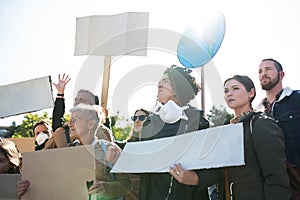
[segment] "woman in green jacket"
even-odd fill
[[[244,135],[245,165],[241,166],[229,167],[209,170],[187,171],[182,168],[180,164],[176,165],[170,169],[171,174],[180,182],[192,185],[198,186],[200,192],[204,190],[209,186],[215,184],[219,184],[219,193],[220,199],[231,200],[288,200],[290,196],[290,189],[289,180],[286,169],[286,159],[284,151],[284,137],[280,128],[275,124],[274,120],[261,113],[256,113],[252,108],[251,104],[256,94],[255,88],[251,79],[246,76],[235,75],[235,76],[226,80],[224,84],[224,97],[228,107],[234,110],[234,117],[229,123],[243,123]],[[196,196],[195,199],[201,199],[201,196]]]

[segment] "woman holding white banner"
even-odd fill
[[[148,118],[147,125],[142,128],[142,140],[156,139],[174,136],[210,127],[207,120],[202,117],[202,112],[196,108],[189,105],[190,100],[194,98],[200,90],[200,86],[196,83],[195,78],[191,76],[192,69],[183,68],[173,65],[165,71],[158,85],[158,104],[152,111],[152,112]],[[168,199],[186,199],[184,200],[192,199],[195,189],[194,187],[185,185],[180,183],[176,180],[168,173],[148,173],[146,174],[141,174],[139,198],[141,200]]]
[[[239,166],[208,170],[188,171],[184,170],[180,164],[176,165],[170,169],[170,173],[180,182],[185,184],[198,186],[199,191],[204,190],[210,185],[219,184],[219,193],[220,199],[249,200],[288,200],[290,196],[290,189],[289,180],[286,169],[284,146],[284,137],[280,128],[275,124],[274,120],[259,112],[254,111],[251,104],[256,94],[255,88],[251,79],[246,76],[235,75],[235,76],[226,80],[224,84],[224,94],[225,100],[229,108],[233,109],[235,118],[231,119],[230,123],[243,123],[244,133],[245,165]],[[203,199],[199,195],[197,199]]]

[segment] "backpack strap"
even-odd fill
[[[67,125],[65,128],[65,133],[64,131],[66,139],[67,143],[67,144],[71,144],[71,141],[69,132],[69,128]]]
[[[107,145],[105,144],[104,140],[101,139],[100,141],[100,145],[104,153],[105,156],[106,154],[106,149]],[[112,180],[115,181],[115,177],[113,173],[110,173]],[[109,167],[112,168],[112,163],[110,162],[108,162]],[[123,197],[120,197],[116,200],[123,200]]]
[[[250,135],[251,144],[256,157],[257,157],[257,155],[253,142],[253,137],[252,139],[253,134],[251,133],[253,133],[253,129],[254,123],[256,119],[256,118],[255,114],[254,114],[251,119],[249,123]]]
[[[100,145],[103,151],[105,156],[106,156],[106,145],[104,141],[102,140],[100,140]],[[115,180],[114,174],[110,173],[113,181]],[[110,162],[108,162],[109,167],[112,168],[112,163]]]
[[[252,138],[253,126],[253,120],[255,119],[255,115],[253,115],[249,123],[249,125],[251,136]]]
[[[252,137],[252,135],[254,123],[256,120],[256,119],[260,118],[264,116],[265,117],[267,117],[264,113],[260,112],[256,112],[258,113],[254,113],[249,123],[249,125],[251,136]],[[252,138],[250,139],[252,140]]]

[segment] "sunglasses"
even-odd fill
[[[138,118],[139,121],[143,121],[148,117],[145,115],[142,115],[138,116],[133,116],[130,118],[134,121],[136,121]]]

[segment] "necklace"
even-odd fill
[[[240,122],[242,118],[243,118],[249,114],[253,112],[252,108],[251,110],[245,112],[235,117],[230,120],[230,123],[234,124]]]

